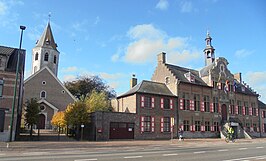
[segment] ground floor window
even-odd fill
[[[214,131],[217,131],[215,132],[219,131],[219,123],[218,122],[214,122]]]
[[[200,127],[200,121],[195,121],[195,131],[201,131],[201,127],[200,129],[201,125]]]
[[[205,121],[205,131],[210,131],[210,122],[209,121]]]
[[[256,132],[257,132],[257,124],[254,123],[253,126],[253,131]]]
[[[4,109],[0,109],[0,132],[3,132],[4,130],[5,114],[5,110]]]
[[[166,132],[170,132],[170,117],[164,117],[164,121],[163,124],[164,122],[163,131]]]
[[[189,124],[189,120],[184,120],[183,123],[184,127],[184,131],[189,131],[190,130],[189,127],[190,127]]]
[[[143,123],[144,132],[150,132],[151,130],[151,117],[149,116],[145,116],[144,119],[144,125]]]

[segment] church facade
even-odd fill
[[[73,103],[75,101],[75,97],[69,92],[58,78],[57,79],[59,60],[59,52],[57,49],[57,45],[54,39],[51,28],[50,23],[48,23],[40,39],[36,42],[36,46],[32,49],[32,73],[30,77],[25,80],[24,87],[25,88],[24,95],[24,102],[32,98],[36,98],[40,104],[40,111],[38,127],[41,129],[48,129],[52,128],[51,124],[51,120],[54,114],[59,111],[64,111],[69,103]]]

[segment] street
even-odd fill
[[[183,161],[239,161],[246,160],[244,161],[259,160],[266,160],[266,155],[265,151],[266,147],[266,139],[242,140],[237,140],[236,143],[225,143],[223,140],[215,139],[207,141],[203,140],[186,140],[182,143],[177,140],[171,141],[122,141],[100,142],[21,142],[11,143],[8,149],[4,143],[0,143],[0,161],[46,161],[50,160],[59,161],[63,160],[66,161],[94,161],[98,160],[113,161],[137,161]]]

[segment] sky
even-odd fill
[[[241,72],[243,80],[261,95],[260,100],[266,102],[266,0],[260,0],[66,0],[62,1],[56,0],[0,0],[0,45],[18,48],[20,36],[20,25],[26,26],[23,37],[22,48],[26,49],[26,78],[31,74],[32,49],[44,30],[50,18],[51,28],[60,53],[58,77],[62,82],[74,80],[77,76],[88,75],[98,75],[119,95],[128,91],[130,79],[134,73],[140,82],[144,80],[150,80],[157,65],[157,55],[161,52],[166,52],[166,59],[167,63],[200,70],[204,65],[204,58],[205,38],[208,29],[211,36],[216,58],[223,57],[227,59],[229,63],[228,67],[232,74]]]

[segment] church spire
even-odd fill
[[[214,53],[215,49],[213,47],[211,43],[212,39],[208,30],[207,29],[207,34],[205,39],[206,45],[205,50],[204,48],[205,62],[205,66],[207,66],[213,63],[215,59],[215,55]]]

